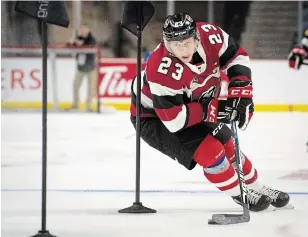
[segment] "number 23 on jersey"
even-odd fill
[[[170,69],[172,63],[172,59],[168,57],[163,57],[157,71],[162,74],[167,75]],[[176,80],[180,80],[182,76],[184,68],[183,67],[180,63],[175,63],[175,71],[171,73],[171,77]]]

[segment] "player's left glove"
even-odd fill
[[[224,121],[224,122],[228,123],[231,121],[238,121],[238,127],[242,130],[246,129],[253,114],[254,110],[254,106],[252,98],[252,90],[253,90],[251,81],[245,81],[235,79],[235,80],[231,81],[228,87],[228,97],[225,109],[228,115]]]

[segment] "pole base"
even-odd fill
[[[156,213],[157,211],[153,209],[149,208],[143,206],[141,202],[134,202],[132,206],[127,208],[122,209],[117,212],[122,213],[130,213],[134,214],[151,213]]]
[[[42,230],[38,232],[39,233],[31,237],[57,237],[55,236],[50,234],[48,230],[42,231]]]

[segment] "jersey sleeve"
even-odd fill
[[[247,52],[235,42],[235,40],[227,34],[224,30],[217,26],[207,23],[202,23],[199,27],[201,28],[198,30],[202,32],[201,36],[202,36],[208,41],[207,44],[209,47],[213,48],[212,52],[218,53],[218,58],[221,69],[228,77],[230,81],[236,79],[244,80],[249,82],[251,79],[251,74],[250,59]]]
[[[219,63],[222,69],[227,75],[230,81],[235,80],[233,79],[238,79],[246,81],[251,81],[251,72],[250,59],[247,52],[235,42],[235,40],[231,37],[224,31],[220,29],[222,33],[223,37],[223,44],[219,51]]]
[[[165,75],[156,71],[158,67],[147,70],[146,74],[148,83],[152,98],[153,103],[153,107],[156,113],[159,118],[170,132],[176,132],[181,130],[185,128],[196,124],[202,121],[203,115],[203,109],[200,103],[196,102],[184,103],[184,98],[185,88],[183,84],[182,80],[176,80],[172,78],[173,68],[171,64],[169,72]]]

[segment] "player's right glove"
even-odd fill
[[[302,46],[298,45],[296,45],[291,51],[288,57],[289,63],[289,67],[294,69],[298,70],[301,66],[305,57],[307,56],[307,52]]]

